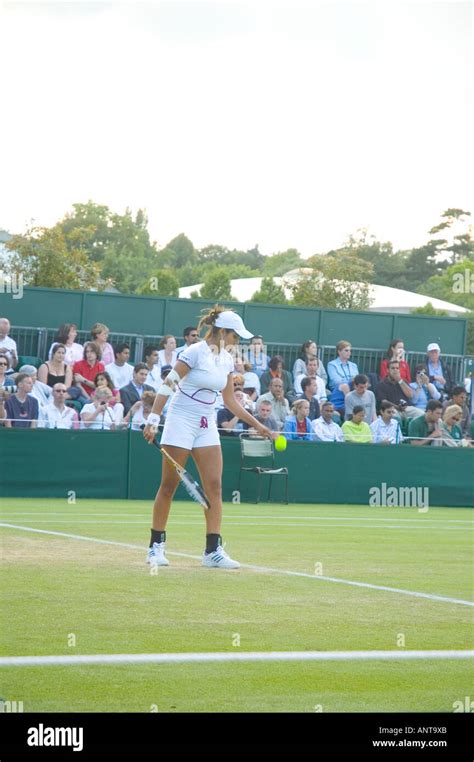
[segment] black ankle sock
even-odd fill
[[[166,541],[166,531],[157,530],[151,529],[151,536],[150,543],[149,547],[152,547],[155,542],[158,543],[162,543]]]
[[[222,545],[222,537],[218,534],[206,534],[206,554],[212,553],[217,550],[218,545]]]

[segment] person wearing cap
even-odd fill
[[[450,368],[446,364],[441,361],[440,356],[441,351],[439,344],[433,342],[427,345],[427,359],[426,363],[428,372],[429,379],[443,396],[449,396],[454,385]]]
[[[183,468],[191,454],[197,467],[203,488],[210,502],[210,508],[205,512],[206,528],[206,548],[202,557],[202,566],[229,569],[239,568],[240,564],[232,559],[224,550],[220,533],[222,516],[222,454],[219,435],[214,414],[214,406],[217,394],[222,391],[224,406],[261,436],[272,439],[277,436],[244,409],[234,396],[233,379],[234,359],[230,351],[239,343],[240,338],[249,339],[254,335],[245,328],[241,316],[217,304],[199,321],[198,332],[204,327],[209,328],[203,340],[188,347],[183,351],[160,388],[143,433],[147,442],[151,444],[155,437],[165,403],[176,388],[170,403],[160,443]],[[168,566],[169,562],[165,555],[166,527],[172,500],[180,480],[173,466],[163,457],[161,483],[154,503],[153,520],[147,562],[152,566]]]

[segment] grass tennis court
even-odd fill
[[[168,528],[168,555],[171,565],[151,575],[144,561],[149,535],[151,502],[145,501],[52,500],[4,498],[2,514],[2,599],[3,627],[1,656],[75,656],[91,654],[134,654],[278,652],[367,652],[359,660],[179,663],[1,666],[1,699],[22,702],[26,712],[205,712],[209,711],[332,712],[451,712],[454,703],[472,695],[472,661],[445,659],[383,661],[369,659],[370,651],[461,650],[472,649],[472,510],[432,508],[425,514],[413,509],[323,505],[226,505],[223,534],[229,553],[244,565],[235,572],[200,567],[205,526],[198,506],[190,502],[174,503]]]

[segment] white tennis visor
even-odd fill
[[[215,325],[217,327],[235,331],[241,338],[247,339],[251,339],[254,334],[247,330],[245,327],[241,317],[236,313],[230,310],[226,310],[221,312],[216,320]]]

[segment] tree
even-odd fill
[[[174,252],[176,256],[175,266],[179,268],[188,265],[197,264],[197,254],[191,241],[183,232],[173,239],[167,244],[166,248]]]
[[[97,263],[92,261],[81,248],[73,245],[57,224],[54,228],[33,227],[23,235],[13,235],[4,247],[12,253],[0,262],[4,273],[8,276],[22,277],[25,285],[70,289],[100,289],[105,285],[100,276],[100,269]]]
[[[449,316],[447,311],[434,308],[431,302],[428,303],[421,307],[414,308],[409,312],[412,314],[424,315],[429,316]]]
[[[281,276],[289,271],[303,266],[301,255],[296,249],[289,249],[286,251],[276,253],[270,256],[266,256],[263,266],[263,274],[266,276]]]
[[[230,279],[228,275],[228,269],[225,267],[215,267],[207,273],[202,287],[200,291],[200,297],[206,299],[210,299],[214,301],[231,300],[231,288]]]
[[[290,287],[293,294],[293,303],[299,305],[325,307],[330,308],[364,310],[370,306],[369,281],[372,275],[373,269],[370,263],[362,261],[357,257],[346,255],[333,256],[329,254],[310,258],[308,262],[313,268],[311,273],[302,277],[298,282]],[[353,287],[355,281],[358,287]]]
[[[143,285],[139,290],[138,293],[160,296],[166,296],[179,297],[179,282],[174,272],[171,270],[162,269],[154,272]]]
[[[459,305],[469,309],[474,310],[474,261],[466,258],[462,261],[454,265],[449,266],[442,275],[431,277],[417,289],[419,293],[448,301]]]
[[[250,301],[259,303],[270,304],[288,304],[284,289],[280,285],[276,283],[272,277],[264,277],[262,280],[259,290],[253,294]]]
[[[435,242],[438,254],[445,254],[450,253],[452,265],[466,257],[474,258],[474,240],[472,236],[472,229],[468,224],[467,218],[472,214],[459,208],[448,208],[441,216],[441,222],[429,230],[429,235],[436,235],[443,231],[453,233],[450,245],[447,239],[436,239]],[[458,232],[453,232],[454,227]]]

